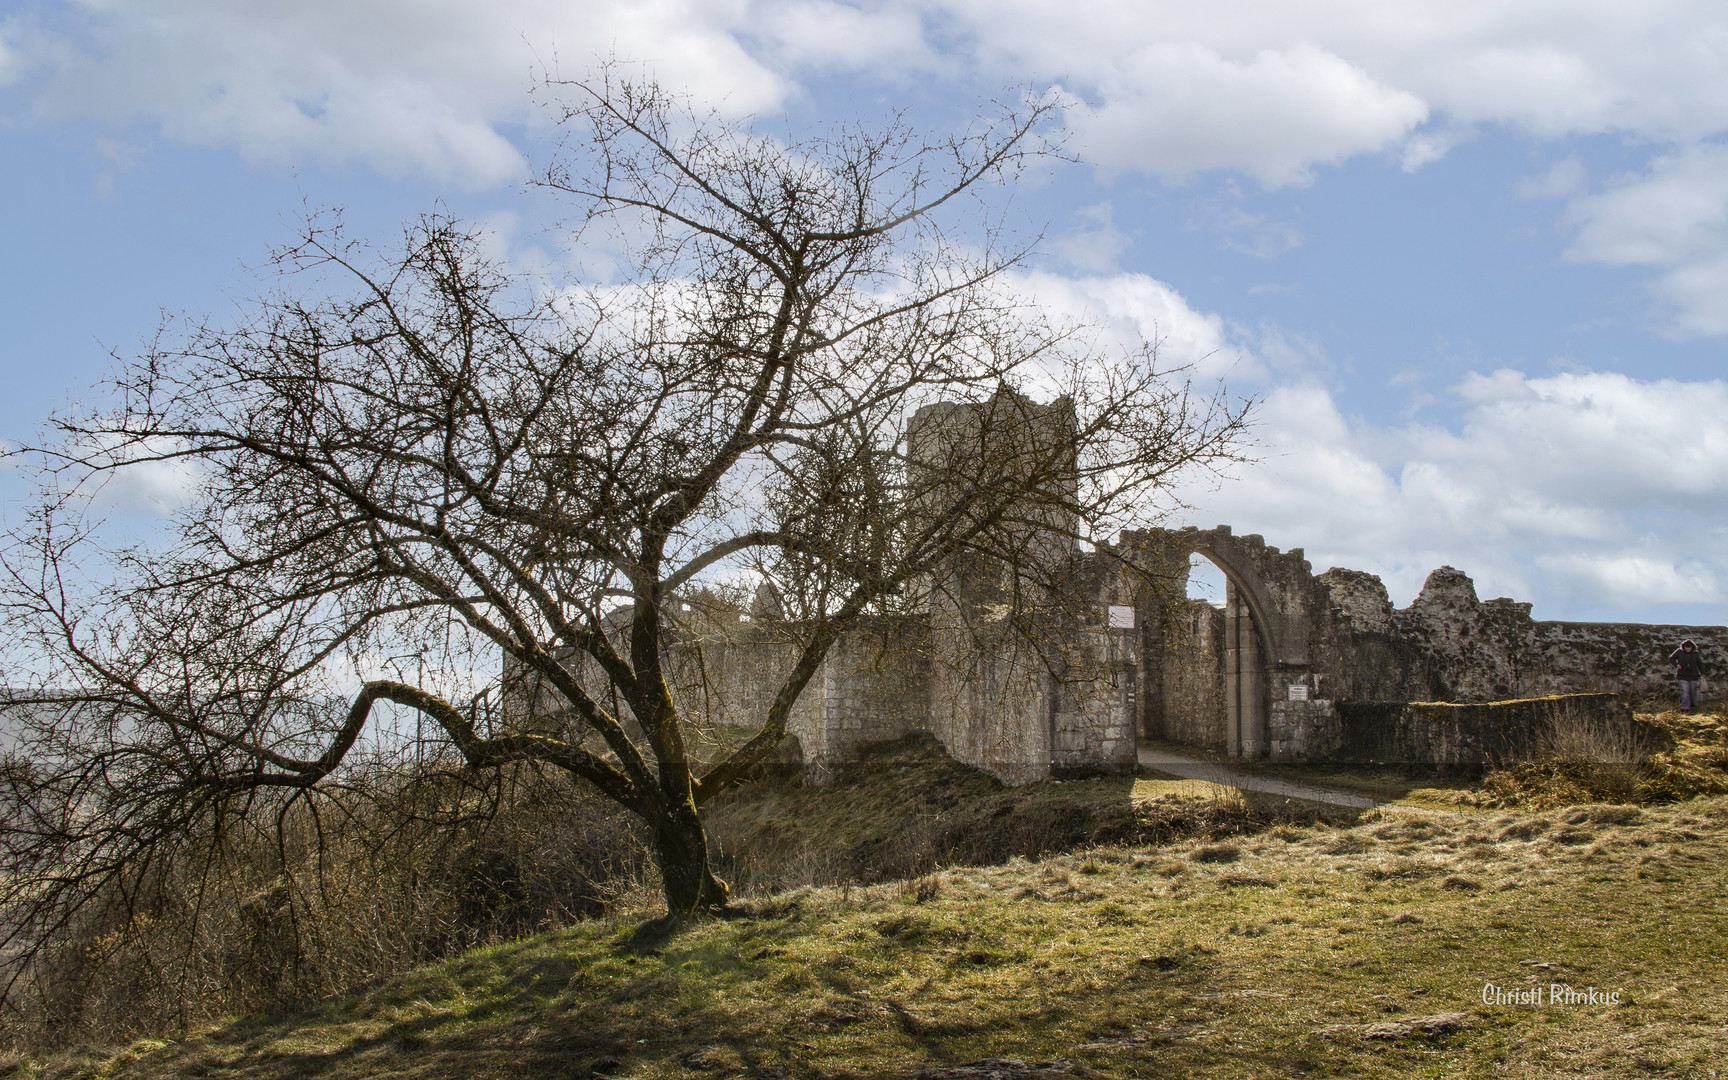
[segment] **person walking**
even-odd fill
[[[1702,667],[1701,656],[1692,640],[1687,639],[1668,658],[1670,662],[1675,664],[1681,691],[1681,709],[1688,712],[1696,710],[1698,705],[1698,683],[1702,675]]]

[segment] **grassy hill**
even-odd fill
[[[752,856],[758,881],[843,871],[877,877],[928,861],[1079,841],[1079,850],[861,884],[805,886],[744,902],[725,917],[669,926],[636,909],[539,937],[476,951],[340,1000],[102,1053],[15,1065],[15,1075],[240,1078],[456,1077],[792,1078],[906,1076],[988,1058],[1047,1064],[1027,1076],[1716,1076],[1728,1054],[1723,1007],[1728,998],[1728,798],[1647,807],[1586,805],[1535,812],[1420,806],[1323,819],[1299,807],[1235,801],[1193,784],[1121,779],[1010,790],[909,748],[826,793],[770,784],[717,811],[715,829]],[[1484,985],[1541,995],[1543,1004],[1483,1004]],[[1548,1003],[1555,986],[1598,991],[1595,1003]]]

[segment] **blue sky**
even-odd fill
[[[492,229],[504,254],[527,264],[552,248],[546,204],[521,190],[547,134],[529,93],[537,70],[577,76],[599,55],[640,61],[704,102],[792,129],[902,109],[931,129],[952,129],[1009,87],[1059,88],[1077,102],[1065,119],[1076,164],[1051,171],[1018,197],[1047,240],[1023,283],[1055,312],[1161,340],[1164,353],[1261,397],[1255,465],[1226,481],[1187,488],[1178,521],[1228,524],[1329,564],[1380,572],[1400,605],[1444,562],[1473,574],[1481,594],[1534,601],[1538,617],[1723,623],[1728,595],[1728,9],[1718,3],[1600,2],[1029,3],[1022,0],[834,3],[823,0],[493,0],[311,0],[293,5],[200,0],[14,0],[0,12],[0,317],[0,440],[26,440],[50,411],[94,396],[111,351],[133,352],[166,311],[225,316],[253,286],[245,271],[288,237],[302,206],[345,206],[352,231],[384,240],[436,201]],[[172,494],[173,477],[154,477],[128,496],[143,513]],[[0,480],[11,514],[26,492],[14,475]]]

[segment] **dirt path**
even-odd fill
[[[1161,749],[1141,748],[1137,754],[1140,768],[1184,779],[1198,780],[1240,789],[1250,790],[1334,805],[1365,809],[1389,805],[1365,795],[1335,791],[1242,773],[1225,766]]]

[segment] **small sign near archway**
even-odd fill
[[[1111,604],[1107,609],[1107,624],[1110,629],[1134,629],[1136,625],[1135,610],[1132,606]]]

